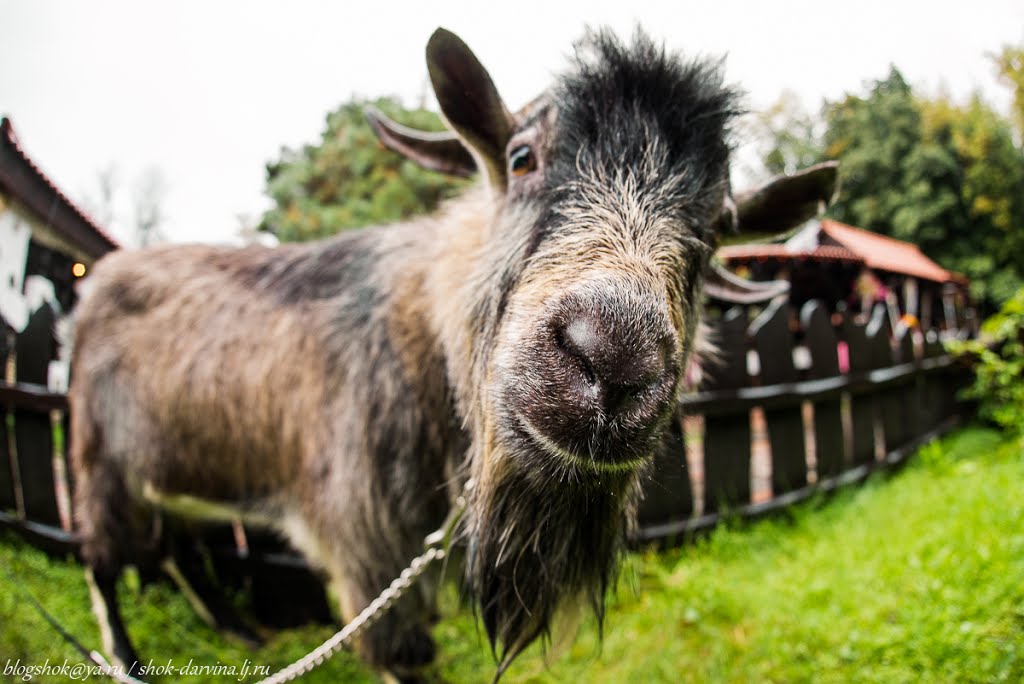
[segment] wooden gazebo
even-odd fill
[[[831,306],[866,312],[877,302],[886,302],[897,314],[914,316],[923,328],[960,329],[968,315],[967,279],[960,274],[945,269],[928,257],[915,245],[828,219],[814,219],[784,242],[723,247],[717,254],[731,271],[756,280],[787,280],[791,283],[790,298],[796,307],[813,299],[820,299]]]

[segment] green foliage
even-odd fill
[[[949,269],[966,274],[972,280],[972,296],[993,309],[1024,283],[1024,246],[1018,226],[1024,225],[1024,155],[1015,145],[1009,124],[976,96],[962,107],[943,96],[931,99],[916,96],[895,67],[885,79],[875,83],[866,97],[849,96],[842,102],[826,105],[825,156],[840,159],[841,194],[831,211],[840,220],[919,245],[924,252]]]
[[[1013,89],[1013,113],[1019,133],[1024,137],[1024,46],[1014,46],[1006,45],[994,58],[1001,79]]]
[[[949,267],[965,273],[972,279],[974,296],[993,305],[1006,301],[1024,284],[1024,170],[1024,152],[1015,145],[1010,123],[975,96],[965,106],[957,106],[947,99],[919,100],[924,144],[942,149],[951,162],[950,171],[941,184],[956,204],[945,209],[949,227],[941,237],[942,243],[935,245],[936,254],[946,259]]]
[[[405,125],[424,130],[441,130],[443,126],[438,116],[426,110],[404,110],[395,98],[380,98],[374,101],[352,100],[327,116],[326,127],[319,144],[306,146],[299,150],[282,149],[280,160],[267,165],[267,192],[276,204],[262,218],[261,229],[271,232],[284,241],[310,240],[334,234],[344,229],[396,221],[434,209],[440,201],[455,194],[467,182],[425,170],[384,147],[377,139],[363,114],[364,106],[371,104]]]
[[[804,110],[796,94],[790,91],[784,91],[777,102],[767,110],[757,114],[752,122],[752,135],[761,147],[759,151],[766,171],[771,175],[790,174],[821,161],[823,154],[819,121]]]
[[[1015,141],[1011,124],[976,95],[964,105],[953,102],[947,95],[930,98],[917,95],[894,66],[886,77],[871,84],[864,95],[848,95],[840,101],[826,103],[822,112],[824,134],[817,136],[818,124],[784,98],[765,116],[772,123],[761,127],[768,140],[762,162],[771,171],[791,170],[793,160],[803,164],[828,158],[840,160],[840,195],[828,212],[844,222],[919,245],[923,251],[945,267],[969,276],[973,297],[992,311],[1024,284],[1024,152]],[[1007,74],[1013,67],[1010,48],[1004,52]]]
[[[951,343],[952,351],[972,362],[976,371],[974,383],[966,390],[967,397],[979,400],[979,414],[1012,433],[1024,435],[1024,287],[1004,304],[1000,311],[984,322],[979,340]]]
[[[929,446],[897,476],[877,478],[826,501],[800,506],[789,516],[717,530],[708,538],[681,549],[632,555],[611,603],[601,645],[592,619],[584,624],[578,639],[548,664],[537,645],[516,661],[502,682],[814,682],[1024,682],[1024,457],[1019,444],[992,430],[970,428]],[[181,596],[161,583],[141,588],[128,581],[121,586],[128,627],[143,657],[162,662],[241,665],[244,661],[281,668],[330,636],[334,627],[312,627],[273,633],[263,648],[252,652],[205,627]],[[0,568],[7,568],[91,648],[99,643],[81,568],[72,561],[54,561],[7,536],[0,535]],[[478,682],[492,679],[495,666],[481,631],[453,587],[441,605],[444,616],[433,632],[439,643],[439,664],[429,681]],[[6,573],[0,570],[0,669],[6,657],[36,664],[81,660],[27,604]],[[377,677],[346,651],[302,679],[311,682],[374,682]],[[219,682],[225,677],[182,677],[182,682]],[[178,680],[165,676],[152,684]]]
[[[907,178],[905,164],[917,147],[920,133],[920,117],[914,105],[910,87],[895,68],[891,68],[889,75],[873,85],[867,97],[849,95],[841,102],[827,104],[825,109],[826,131],[824,138],[826,158],[841,159],[840,174],[841,194],[830,212],[838,219],[865,229],[891,234],[895,232],[891,224],[897,213],[905,204],[905,190],[918,179]]]

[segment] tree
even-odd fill
[[[110,226],[113,222],[115,217],[114,206],[114,200],[118,183],[116,166],[112,162],[97,172],[97,188],[98,196],[92,204],[92,213],[101,226]]]
[[[1015,143],[1009,123],[976,95],[964,106],[943,95],[932,99],[917,96],[894,66],[887,77],[872,84],[866,97],[848,95],[843,101],[825,104],[825,157],[840,160],[840,196],[829,212],[840,220],[919,245],[924,252],[949,269],[965,273],[972,281],[972,295],[988,308],[994,308],[1024,283],[1024,241],[1020,229],[1024,224],[1024,157]]]
[[[757,146],[765,172],[765,178],[783,173],[789,174],[819,162],[823,159],[822,121],[806,111],[796,93],[787,90],[782,93],[776,103],[766,110],[755,115],[750,124],[751,133]]]
[[[168,187],[164,172],[157,166],[148,166],[135,177],[129,196],[125,196],[120,174],[115,164],[111,163],[97,171],[95,193],[86,194],[82,204],[99,224],[127,238],[127,242],[143,247],[165,241],[166,237],[160,229],[167,218],[163,209]]]
[[[132,204],[135,232],[139,246],[143,247],[165,241],[166,237],[160,229],[166,218],[163,209],[163,204],[167,190],[167,184],[163,174],[158,168],[150,166],[137,179],[133,189]]]
[[[923,139],[933,144],[941,144],[956,165],[960,208],[959,234],[949,231],[943,237],[947,243],[936,247],[957,268],[972,277],[972,294],[993,306],[1006,300],[1024,283],[1024,170],[1024,153],[1015,145],[1010,124],[976,95],[965,106],[957,106],[945,98],[920,102],[923,119]]]
[[[829,212],[840,220],[870,230],[886,234],[901,233],[895,236],[908,239],[907,231],[894,231],[893,218],[906,204],[905,189],[913,184],[906,176],[906,162],[920,143],[920,116],[915,106],[910,86],[895,67],[891,67],[887,77],[874,83],[866,97],[850,95],[840,102],[826,104],[824,114],[826,129],[824,137],[826,159],[841,159],[840,172],[841,194]],[[931,154],[928,162],[938,161]]]
[[[442,200],[455,194],[467,181],[427,171],[384,147],[376,138],[363,114],[364,106],[372,104],[405,125],[425,130],[441,130],[443,126],[437,114],[422,109],[404,110],[395,98],[381,98],[370,102],[355,98],[327,116],[326,127],[318,145],[308,145],[299,150],[282,149],[280,159],[267,165],[267,192],[277,205],[265,213],[259,227],[285,241],[309,240],[333,234],[344,229],[399,220],[432,210]]]
[[[1019,136],[1024,137],[1024,45],[1018,46],[1012,46],[1006,45],[994,59],[1001,79],[1010,86],[1013,91],[1013,113]]]

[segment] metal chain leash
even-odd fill
[[[413,584],[432,562],[446,558],[454,534],[467,506],[466,493],[473,487],[473,481],[469,479],[442,526],[425,539],[426,549],[424,553],[414,558],[410,565],[357,616],[340,630],[307,655],[256,684],[286,684],[308,673],[325,662],[355,637],[380,620],[387,611]],[[89,656],[103,674],[122,684],[147,684],[145,682],[127,674],[114,667],[98,651],[90,651]]]
[[[285,684],[307,673],[322,664],[354,637],[378,621],[398,598],[412,586],[413,580],[423,573],[432,561],[446,557],[445,549],[429,548],[425,553],[418,557],[375,599],[354,619],[340,631],[300,660],[257,684]]]

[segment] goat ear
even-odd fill
[[[472,156],[457,135],[449,131],[435,132],[422,131],[404,126],[392,120],[374,106],[367,106],[364,110],[364,114],[377,137],[388,148],[404,156],[426,169],[450,175],[465,177],[473,175],[476,171],[476,165]]]
[[[790,175],[776,176],[761,186],[736,195],[733,200],[734,207],[725,206],[719,220],[723,242],[750,241],[766,238],[785,233],[819,214],[824,206],[832,200],[836,191],[838,162],[828,161]],[[740,235],[729,238],[729,224],[734,225]]]
[[[506,186],[505,148],[509,139],[512,123],[511,118],[488,73],[468,47],[459,37],[443,28],[438,28],[428,42],[426,50],[428,72],[441,110],[448,123],[470,150],[478,168],[485,172],[491,187],[503,192]]]

